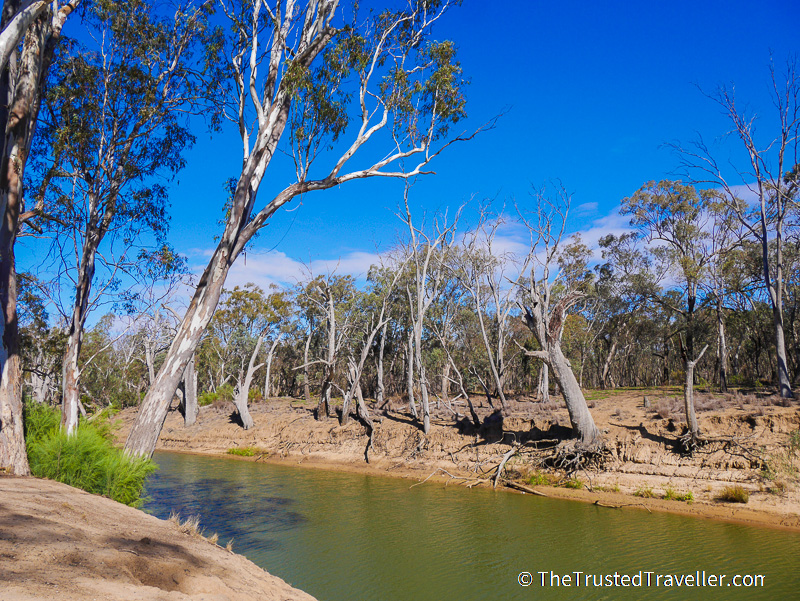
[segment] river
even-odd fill
[[[633,509],[616,510],[570,501],[432,483],[411,487],[407,480],[240,461],[233,459],[157,452],[155,460],[161,467],[148,481],[146,510],[164,519],[173,511],[185,517],[197,515],[207,534],[218,533],[222,545],[232,538],[234,549],[271,573],[323,601],[449,601],[565,599],[699,599],[800,600],[800,534]],[[764,586],[738,587],[734,584],[760,584]]]

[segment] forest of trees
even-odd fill
[[[619,211],[630,219],[629,231],[603,236],[594,250],[573,233],[568,183],[552,182],[505,206],[469,204],[449,213],[413,214],[408,204],[415,178],[451,143],[471,140],[479,131],[453,135],[452,126],[465,117],[464,79],[452,44],[430,37],[431,28],[452,3],[442,0],[418,0],[347,23],[336,1],[188,3],[169,15],[136,0],[64,3],[4,3],[2,39],[15,35],[3,65],[0,90],[8,101],[0,122],[6,133],[0,181],[4,216],[1,244],[0,294],[4,315],[0,392],[0,466],[25,474],[20,452],[22,399],[61,405],[66,431],[78,428],[78,414],[139,406],[139,415],[125,447],[132,454],[151,455],[168,409],[179,401],[188,426],[202,405],[228,401],[245,429],[253,426],[247,403],[275,396],[305,398],[321,420],[334,416],[334,396],[342,424],[353,416],[374,429],[371,415],[391,401],[402,403],[427,435],[432,405],[479,420],[472,404],[479,397],[502,412],[512,399],[533,402],[559,394],[567,405],[575,438],[588,447],[601,442],[583,389],[680,385],[685,391],[686,441],[701,439],[693,402],[693,388],[770,387],[789,399],[800,375],[800,160],[797,155],[800,83],[793,64],[770,71],[776,114],[761,117],[761,133],[727,87],[712,96],[728,117],[745,159],[734,183],[703,142],[675,148],[681,179],[645,182],[620,202]],[[398,199],[400,239],[364,277],[310,271],[297,284],[264,289],[253,283],[231,288],[224,284],[232,264],[275,211],[299,195],[378,175],[406,179],[406,197]],[[212,130],[231,124],[241,137],[242,168],[208,220],[225,219],[207,268],[189,287],[186,263],[168,243],[168,179],[181,170],[194,137],[187,120],[203,114]],[[294,159],[292,179],[272,197],[257,201],[258,188],[279,148]],[[36,237],[42,268],[16,273],[13,244],[18,236]],[[60,39],[65,20],[80,20],[88,35]]]

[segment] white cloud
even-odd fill
[[[317,259],[307,263],[288,256],[285,252],[273,250],[265,253],[251,252],[243,253],[233,265],[226,279],[226,288],[230,289],[252,282],[265,289],[274,284],[281,286],[291,286],[311,275],[326,274],[351,275],[357,278],[365,277],[370,266],[380,262],[380,255],[361,251],[353,251],[339,258]],[[206,265],[202,260],[192,263],[192,271],[199,277]],[[197,249],[192,253],[196,256],[203,258],[210,255],[203,249]]]
[[[272,250],[264,253],[252,251],[240,256],[229,272],[226,282],[227,289],[253,282],[266,290],[272,283],[281,286],[291,286],[313,275],[327,274],[350,275],[363,280],[371,266],[381,263],[381,254],[354,249],[338,258],[315,259],[305,262],[289,256],[284,252]],[[621,216],[616,208],[608,214],[594,220],[588,228],[571,232],[565,238],[579,232],[584,243],[593,251],[595,263],[601,260],[598,241],[602,237],[609,234],[619,235],[631,231],[627,217]],[[510,219],[499,227],[493,241],[492,250],[496,256],[514,256],[521,259],[530,251],[530,236],[526,228],[517,222]],[[190,251],[190,263],[192,271],[197,278],[206,266],[205,259],[213,253],[210,249],[195,248]],[[591,206],[596,210],[596,202],[580,206]]]

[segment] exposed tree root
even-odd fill
[[[607,457],[607,452],[603,443],[586,446],[579,443],[567,443],[556,446],[549,454],[544,456],[540,462],[542,466],[562,471],[568,477],[576,472],[584,470],[597,470],[601,468]]]

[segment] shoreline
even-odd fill
[[[707,404],[716,408],[699,412],[700,427],[708,442],[691,455],[681,452],[677,443],[682,426],[675,415],[664,416],[649,406],[664,404],[674,390],[605,391],[593,399],[595,420],[604,433],[605,448],[599,462],[568,473],[551,467],[559,462],[556,453],[569,449],[569,420],[564,404],[514,400],[507,414],[498,421],[486,420],[495,409],[485,406],[477,408],[488,424],[476,430],[468,420],[434,414],[430,433],[426,436],[398,403],[382,412],[372,410],[375,429],[368,464],[364,454],[369,439],[365,425],[355,420],[343,426],[334,418],[315,420],[312,405],[293,398],[276,398],[249,406],[255,425],[247,431],[236,423],[232,405],[222,403],[202,408],[195,424],[186,428],[178,411],[169,412],[157,446],[158,451],[189,453],[380,476],[472,486],[491,486],[490,480],[508,453],[524,442],[521,452],[506,462],[502,480],[512,482],[516,492],[595,504],[601,507],[655,511],[800,532],[800,460],[795,446],[800,419],[797,407],[760,404],[750,408],[740,397],[726,407],[711,395]],[[117,414],[117,440],[123,442],[138,412],[132,407]],[[726,488],[742,487],[750,495],[747,505],[717,500]],[[252,457],[229,454],[232,450]],[[675,497],[691,498],[691,504]],[[648,394],[650,403],[641,401]]]
[[[782,516],[763,510],[750,508],[744,505],[720,502],[713,504],[702,502],[689,503],[655,498],[644,498],[620,492],[596,491],[585,489],[580,490],[551,486],[528,487],[547,498],[590,504],[610,510],[632,510],[665,513],[761,528],[800,532],[800,515],[784,516],[783,520],[775,522]],[[212,451],[184,450],[172,448],[157,448],[158,452],[226,458],[232,460],[304,468],[343,473],[362,474],[375,477],[386,477],[415,481],[412,486],[428,482],[447,485],[460,486],[450,477],[440,473],[439,468],[432,473],[417,466],[407,466],[387,469],[371,464],[358,465],[342,460],[311,458],[301,455],[247,457]],[[523,495],[531,494],[500,482],[495,490],[499,492]],[[478,482],[475,487],[492,488],[488,482]]]
[[[245,557],[216,544],[216,538],[207,538],[194,522],[174,519],[163,520],[132,507],[55,481],[27,476],[1,475],[0,480],[0,592],[3,601],[31,601],[41,599],[58,599],[62,601],[84,601],[88,599],[155,601],[170,599],[192,601],[223,599],[230,601],[251,601],[255,599],[290,601],[316,601],[313,597],[266,571]]]

